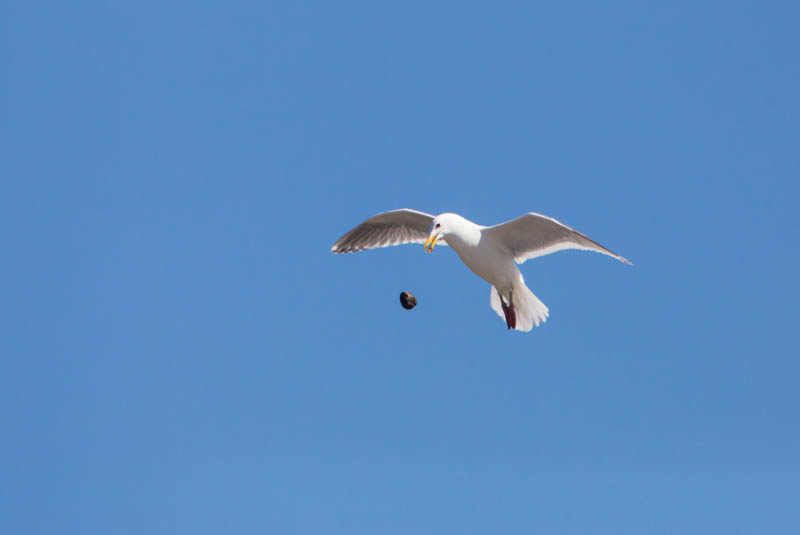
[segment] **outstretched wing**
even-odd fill
[[[605,254],[626,263],[631,264],[628,260],[620,256],[584,235],[562,223],[550,217],[535,213],[529,213],[516,219],[487,228],[483,231],[506,245],[513,255],[516,262],[520,264],[529,259],[549,254],[566,249],[572,249],[591,250]]]
[[[424,243],[428,237],[434,217],[429,214],[409,209],[399,209],[375,215],[343,235],[331,248],[332,253],[344,253],[355,252],[373,248],[384,247],[409,243]],[[437,241],[437,245],[448,245],[441,239]]]

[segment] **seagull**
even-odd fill
[[[451,247],[469,269],[491,285],[490,306],[505,322],[509,330],[529,331],[547,320],[550,311],[526,286],[522,275],[515,264],[521,264],[527,260],[567,249],[589,250],[605,254],[631,266],[631,262],[556,219],[537,213],[529,213],[504,223],[488,227],[474,223],[455,213],[444,213],[436,216],[411,209],[399,209],[378,214],[368,219],[345,234],[331,247],[331,252],[339,254],[410,243],[422,243],[427,252],[431,253],[437,244]]]

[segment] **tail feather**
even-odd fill
[[[512,296],[513,305],[516,317],[516,324],[513,328],[522,331],[530,331],[533,327],[545,322],[549,315],[549,311],[546,305],[539,300],[524,283],[524,281],[520,276],[520,280],[513,285]],[[492,285],[490,299],[490,306],[500,317],[506,320],[506,315],[503,310],[504,306],[503,302],[496,288]]]

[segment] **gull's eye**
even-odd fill
[[[435,225],[435,228],[439,228],[440,226],[439,222],[438,224],[437,222]]]

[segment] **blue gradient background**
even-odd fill
[[[136,2],[9,2],[0,9],[1,106],[0,211],[0,531],[7,533],[789,533],[800,531],[797,307],[800,50],[797,3],[718,2],[406,3],[330,2]],[[488,225],[534,210],[560,219],[635,262],[632,268],[597,254],[569,251],[527,263],[521,268],[531,288],[551,309],[550,321],[530,333],[511,333],[489,307],[489,287],[463,267],[451,250],[406,246],[341,257],[329,253],[333,240],[370,215],[398,207],[457,212]],[[397,303],[401,290],[413,291],[421,304],[409,313]]]

